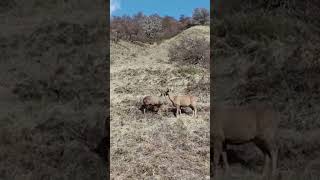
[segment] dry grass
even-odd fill
[[[305,1],[296,1],[295,10],[289,11],[280,7],[268,9],[263,7],[250,9],[250,4],[244,2],[238,7],[240,11],[226,12],[215,20],[212,28],[213,44],[212,55],[215,60],[211,62],[214,67],[211,73],[214,82],[215,102],[233,105],[243,105],[256,102],[264,102],[272,104],[281,113],[281,119],[278,137],[279,151],[279,161],[278,166],[280,179],[320,179],[316,169],[319,163],[319,107],[320,101],[319,84],[319,57],[319,42],[320,36],[316,23],[306,19],[316,19],[320,16],[308,16],[309,9],[297,17],[293,15],[296,10],[304,9],[304,5],[310,5],[317,7],[316,5]],[[240,169],[248,171],[248,175],[252,176],[261,169],[263,160],[261,152],[250,145],[239,147],[231,146],[229,152],[232,163],[231,167],[236,167],[239,162]],[[231,172],[232,179],[256,179],[247,177],[245,173]],[[234,6],[237,0],[224,1],[226,6]],[[290,2],[280,0],[279,2]],[[254,3],[260,4],[256,0]]]
[[[208,70],[195,66],[179,67],[168,62],[168,49],[171,43],[175,42],[177,38],[183,38],[183,34],[196,31],[192,28],[204,30],[196,32],[195,36],[204,37],[208,37],[208,27],[193,27],[174,38],[166,40],[159,44],[141,46],[121,41],[117,44],[111,44],[111,131],[111,175],[112,179],[209,179],[209,100],[209,74]],[[159,95],[158,89],[165,89],[166,87],[174,89],[174,93],[179,94],[185,94],[189,93],[199,97],[199,118],[191,118],[191,109],[186,109],[187,114],[183,114],[181,117],[177,118],[170,112],[164,114],[163,116],[150,112],[145,115],[139,110],[143,97],[147,95]],[[190,87],[195,86],[201,83],[207,87],[204,91]]]
[[[0,61],[0,166],[0,179],[24,179],[28,180],[49,179],[107,179],[106,162],[94,150],[105,135],[104,122],[106,117],[105,86],[106,73],[105,28],[102,5],[96,1],[89,4],[84,1],[69,1],[64,3],[66,9],[62,8],[63,1],[47,1],[46,3],[35,0],[30,1],[16,0],[15,6],[1,14],[1,22],[2,30],[0,34],[0,50],[2,54]],[[87,14],[88,9],[81,9],[85,6],[98,14]],[[69,7],[73,11],[66,11]]]

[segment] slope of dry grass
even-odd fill
[[[170,48],[170,44],[175,42],[179,39],[189,35],[204,37],[209,41],[209,27],[196,26],[185,31],[172,39],[166,40],[159,44],[147,45],[139,45],[121,41],[117,44],[111,44],[111,99],[111,143],[111,178],[116,179],[209,179],[209,108],[210,94],[209,90],[204,91],[200,88],[194,88],[198,83],[209,88],[209,74],[208,70],[195,66],[187,66],[181,67],[168,63],[168,48]],[[139,110],[141,103],[143,97],[147,95],[159,95],[158,88],[163,90],[166,88],[174,88],[174,94],[191,94],[199,97],[198,118],[191,118],[190,110],[185,110],[190,114],[183,114],[180,118],[175,118],[171,112],[165,113],[163,116],[150,112],[145,115]]]
[[[106,102],[104,102],[106,95],[106,63],[105,21],[102,4],[92,0],[85,10],[75,6],[87,3],[83,1],[70,1],[63,3],[70,8],[67,12],[61,5],[62,1],[52,1],[42,2],[36,0],[32,1],[16,0],[14,6],[1,14],[0,50],[2,54],[0,58],[0,179],[9,180],[24,179],[28,180],[47,179],[107,179],[106,171],[107,165],[95,150],[99,142],[105,135]],[[88,14],[88,8],[95,14]]]
[[[279,174],[279,179],[297,179],[302,180],[319,179],[319,158],[320,154],[319,125],[320,83],[319,78],[319,50],[320,37],[316,21],[309,21],[309,19],[319,20],[318,16],[310,16],[313,10],[304,7],[310,6],[319,7],[319,3],[302,1],[290,1],[295,8],[280,7],[274,8],[252,8],[249,2],[241,2],[241,6],[235,3],[240,1],[235,0],[219,1],[227,6],[240,8],[242,10],[231,12],[224,12],[220,8],[221,16],[216,16],[211,30],[214,41],[212,50],[213,62],[212,74],[214,85],[214,103],[222,103],[236,105],[241,105],[256,102],[270,103],[282,114],[278,136],[279,152],[278,164]],[[252,145],[228,146],[231,163],[230,179],[259,179],[263,160],[262,153]],[[300,17],[293,15],[300,10],[305,13],[298,13]],[[256,5],[263,1],[255,1]],[[290,2],[280,0],[276,2]],[[246,174],[253,177],[246,177]]]

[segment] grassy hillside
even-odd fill
[[[45,2],[34,0],[30,1],[17,0],[0,2],[1,16],[0,49],[1,53],[0,64],[0,179],[33,179],[107,179],[106,162],[94,150],[105,135],[106,104],[105,100],[107,85],[105,80],[107,75],[106,48],[106,31],[105,16],[102,4],[97,1],[88,2],[84,1],[51,1]],[[88,14],[88,9],[96,13]]]
[[[316,1],[281,1],[249,1],[227,0],[218,4],[211,31],[213,40],[212,59],[213,66],[211,74],[215,94],[212,102],[236,105],[241,105],[256,102],[265,102],[271,104],[281,112],[281,121],[278,135],[279,151],[279,167],[281,179],[319,179],[320,149],[320,136],[319,111],[320,105],[319,56],[320,48],[319,17],[316,9],[320,7]],[[259,150],[251,145],[230,146],[230,159],[240,158],[245,161],[235,161],[232,165],[233,172],[230,179],[236,179],[240,177],[254,179],[262,166],[263,158]]]
[[[165,40],[160,43],[151,45],[145,44],[134,44],[122,41],[118,43],[111,43],[111,99],[111,143],[111,177],[115,179],[146,179],[150,178],[171,179],[209,179],[209,106],[210,98],[209,69],[194,65],[187,65],[182,66],[169,61],[168,52],[172,45],[190,36],[200,38],[204,38],[209,42],[209,35],[210,31],[208,26],[195,26],[184,31],[171,39]],[[198,118],[191,118],[190,109],[185,109],[188,113],[176,118],[172,112],[164,113],[162,116],[152,112],[150,112],[145,115],[139,109],[142,104],[143,97],[149,95],[160,96],[158,89],[163,90],[167,88],[173,88],[173,93],[177,95],[189,94],[199,97],[198,110]],[[172,104],[167,101],[168,105]]]

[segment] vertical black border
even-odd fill
[[[107,70],[106,77],[106,102],[106,118],[105,122],[106,132],[106,141],[107,161],[107,179],[110,179],[110,158],[111,160],[110,153],[110,30],[110,2],[109,0],[105,0],[105,4],[106,22],[106,40],[106,52],[107,50],[106,57],[106,66]]]
[[[213,77],[214,71],[213,60],[214,60],[212,52],[213,48],[214,37],[213,34],[214,12],[214,2],[215,2],[214,0],[210,0],[210,125],[209,123],[210,129],[210,167],[210,179],[214,178],[213,177],[213,166],[212,168],[213,160],[213,148],[212,137],[213,135],[211,127],[212,127],[211,124],[213,119],[212,114],[213,116],[213,104],[214,106],[213,99],[214,93],[213,89],[214,89]]]
[[[212,142],[212,131],[211,127],[213,110],[213,95],[214,97],[213,90],[214,86],[213,85],[213,72],[214,68],[213,63],[213,50],[212,52],[213,46],[213,42],[214,40],[212,30],[213,32],[214,10],[214,0],[210,0],[210,125],[209,123],[210,129],[210,166],[210,179],[214,178],[213,177],[213,170],[212,163],[213,151]]]

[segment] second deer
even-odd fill
[[[197,102],[197,97],[193,96],[186,95],[180,96],[172,96],[170,93],[171,90],[169,89],[168,88],[164,94],[166,97],[167,95],[169,99],[173,105],[174,106],[176,107],[176,116],[181,115],[181,107],[189,107],[191,108],[193,112],[192,117],[196,117],[197,113],[197,109],[196,106]]]
[[[149,110],[152,109],[152,111],[157,111],[161,110],[160,111],[164,110],[165,106],[164,107],[164,103],[162,99],[164,95],[160,90],[157,90],[161,93],[160,94],[159,96],[148,96],[144,97],[142,103],[143,103],[142,106],[143,111],[144,115],[147,109]]]

